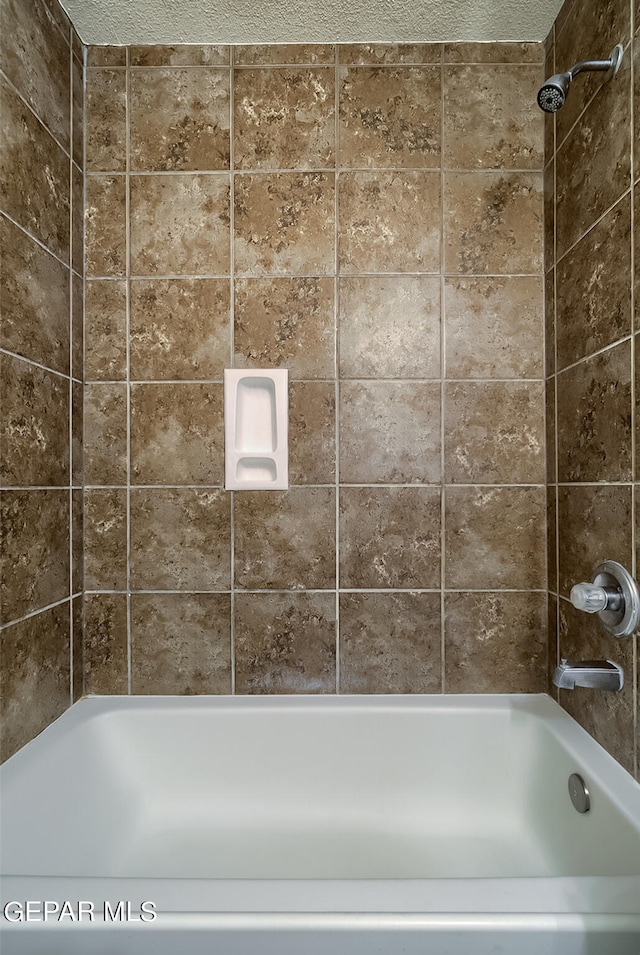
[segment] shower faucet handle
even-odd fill
[[[571,602],[576,609],[589,613],[598,613],[606,609],[619,610],[622,603],[622,593],[619,588],[603,587],[587,582],[582,582],[573,586],[570,595]]]
[[[576,609],[589,613],[597,613],[605,629],[618,638],[632,635],[640,624],[640,592],[634,579],[622,565],[614,561],[607,560],[597,566],[594,571],[592,582],[581,582],[573,586],[570,593],[570,601]]]

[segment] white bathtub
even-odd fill
[[[640,949],[640,786],[548,696],[90,698],[80,702],[5,764],[2,771],[2,952],[7,955],[332,955],[391,953],[445,955],[636,955]],[[578,814],[568,797],[568,776],[578,771],[592,794],[590,812]]]

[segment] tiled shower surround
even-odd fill
[[[547,41],[545,73],[552,74],[583,58],[606,56],[619,41],[626,50],[616,79],[602,86],[602,74],[589,74],[575,80],[565,107],[547,122],[545,157],[545,271],[546,275],[549,513],[550,665],[558,658],[611,659],[624,666],[626,685],[620,694],[596,694],[585,689],[560,692],[560,702],[632,773],[638,757],[637,637],[618,641],[603,631],[597,620],[576,611],[567,599],[573,582],[590,578],[594,565],[606,558],[618,560],[638,577],[638,495],[638,422],[640,343],[638,270],[640,146],[639,4],[621,0],[592,0],[565,4]]]
[[[74,693],[82,689],[82,571],[83,181],[83,48],[69,21],[57,3],[28,0],[0,0],[0,253],[1,257],[0,328],[0,582],[2,759],[33,737],[68,707]]]
[[[5,569],[2,598],[3,756],[27,741],[82,693],[372,693],[546,691],[558,655],[610,657],[623,663],[628,681],[622,695],[562,693],[560,700],[632,772],[638,739],[636,647],[603,637],[591,619],[572,613],[567,590],[605,556],[635,567],[635,425],[633,242],[634,207],[631,92],[635,49],[633,0],[566,1],[546,44],[485,44],[89,47],[86,51],[84,114],[80,43],[54,0],[1,0],[5,154],[2,199],[4,315],[2,343]],[[287,366],[290,378],[290,491],[227,493],[223,488],[223,368]],[[562,112],[545,126],[534,99],[542,77],[585,57],[604,56],[622,38],[626,48],[621,75],[592,99],[601,77],[579,77]],[[85,260],[82,252],[82,185],[85,172]],[[83,371],[82,272],[86,271]]]
[[[85,441],[86,521],[84,690],[97,693],[397,693],[543,690],[547,684],[542,229],[543,119],[534,101],[543,68],[541,44],[403,46],[165,47],[89,48],[86,93],[87,244]],[[224,491],[223,368],[287,366],[290,377],[290,490],[282,492]]]

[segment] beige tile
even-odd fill
[[[628,55],[623,60],[614,82],[604,84],[580,118],[567,138],[558,149],[556,162],[557,172],[556,226],[558,256],[563,255],[628,188],[631,180],[631,59]]]
[[[221,170],[229,169],[230,155],[230,81],[228,69],[153,69],[133,69],[130,74],[129,102],[130,106],[130,160],[132,170],[154,171]]]
[[[544,344],[545,374],[548,377],[555,374],[557,369],[556,346],[556,306],[555,299],[556,277],[556,270],[552,269],[544,276],[544,290],[545,340]]]
[[[238,45],[233,47],[233,61],[235,65],[280,64],[308,64],[315,65],[335,62],[335,47],[331,44],[288,44],[272,44]]]
[[[143,485],[222,485],[224,480],[224,429],[222,384],[139,384],[131,386],[131,469],[131,483]]]
[[[84,633],[83,595],[79,595],[71,601],[72,611],[72,671],[71,675],[72,689],[72,699],[75,704],[84,694],[84,654],[83,649]]]
[[[124,276],[126,272],[126,182],[124,176],[89,176],[86,180],[85,230],[86,256],[85,260],[87,277],[107,277]]]
[[[128,694],[128,671],[127,596],[123,594],[87,594],[84,599],[84,691],[88,694]]]
[[[72,158],[79,168],[84,168],[84,154],[85,132],[84,114],[85,106],[84,75],[82,56],[78,60],[74,55],[72,66]]]
[[[89,488],[84,491],[85,503],[85,586],[87,590],[127,590],[127,489],[103,489]]]
[[[359,43],[357,44],[340,44],[338,48],[340,64],[366,65],[405,64],[411,63],[420,64],[439,64],[442,56],[442,43]]]
[[[466,382],[446,384],[444,394],[445,480],[450,483],[474,484],[544,484],[546,475],[545,449],[544,382]]]
[[[415,171],[385,172],[359,171],[342,173],[339,182],[339,265],[342,273],[375,272],[438,272],[440,267],[441,201],[440,192],[440,174],[433,171]]]
[[[633,126],[634,136],[632,145],[634,166],[633,173],[633,178],[636,182],[640,175],[640,166],[638,160],[638,156],[640,156],[640,44],[638,41],[638,30],[640,26],[640,12],[635,15],[634,19],[636,30],[633,45],[634,70],[633,91]]]
[[[335,178],[333,174],[317,172],[251,174],[235,178],[235,268],[238,275],[327,273],[334,272],[335,248],[334,228]]]
[[[542,589],[546,584],[545,561],[545,524],[546,502],[545,488],[539,487],[447,487],[445,491],[445,580],[447,588],[463,589]]]
[[[488,278],[482,277],[447,278],[444,285],[445,343],[446,374],[448,378],[540,378],[543,374],[543,351],[544,317],[541,279],[537,276],[493,276]]]
[[[227,274],[230,266],[230,243],[229,176],[224,174],[194,174],[167,176],[131,176],[131,273],[140,276],[148,275],[215,274]]]
[[[441,70],[439,65],[422,67],[341,67],[339,72],[340,84],[339,137],[339,165],[348,167],[439,168],[441,157]]]
[[[448,273],[476,274],[491,274],[538,273],[542,267],[542,174],[505,171],[445,173],[444,225],[445,245],[445,268]]]
[[[435,276],[344,276],[339,281],[339,365],[341,378],[437,378],[440,373],[440,279]]]
[[[387,487],[348,488],[340,489],[340,587],[345,588],[381,589],[440,588],[441,491],[437,488]]]
[[[22,621],[4,630],[1,635],[3,662],[1,685],[2,745],[0,760],[6,759],[41,732],[70,705],[70,623],[69,602],[65,603]]]
[[[58,486],[69,484],[69,380],[7,354],[0,354],[0,476],[1,484],[11,486],[40,485]]]
[[[557,481],[556,467],[557,467],[556,445],[556,387],[557,381],[555,377],[547,380],[546,384],[545,399],[545,429],[546,451],[546,477],[547,483],[552,483]]]
[[[558,263],[557,328],[558,366],[563,368],[629,334],[631,329],[631,213],[629,197],[625,197]]]
[[[556,245],[556,179],[556,161],[553,157],[546,165],[543,171],[543,247],[544,272],[548,272],[556,263],[558,257]]]
[[[72,302],[71,330],[72,334],[71,365],[71,372],[74,378],[84,381],[84,278],[72,272],[71,280]]]
[[[71,532],[72,536],[71,559],[71,593],[77,595],[82,593],[84,589],[84,492],[82,488],[76,488],[71,493]]]
[[[127,480],[127,384],[88,384],[85,390],[84,413],[85,424],[84,463],[86,484],[91,485],[125,485]]]
[[[231,693],[231,611],[229,594],[133,594],[131,601],[131,646],[132,694],[163,694],[182,695]]]
[[[558,487],[559,561],[559,577],[560,593],[567,598],[573,585],[581,581],[591,581],[595,566],[605,560],[615,560],[630,568],[632,564],[632,486],[583,485]]]
[[[630,342],[626,341],[577,365],[558,375],[557,383],[558,419],[558,472],[560,482],[628,481],[632,479],[631,466],[631,353]]]
[[[340,389],[340,481],[344,483],[436,483],[440,478],[440,384],[427,382],[377,381],[342,382]]]
[[[230,367],[230,283],[228,279],[150,279],[131,281],[130,286],[130,372],[132,379],[174,379],[222,379],[224,367]]]
[[[546,595],[542,593],[450,593],[445,595],[445,691],[452,693],[545,693],[547,686],[547,618]]]
[[[543,164],[543,115],[536,103],[537,91],[540,85],[540,66],[479,64],[444,67],[444,129],[443,164],[449,169],[541,169]]]
[[[383,594],[340,594],[340,693],[438,693],[441,689],[440,595],[431,593],[387,593]]]
[[[49,13],[44,4],[19,0],[5,0],[2,9],[2,31],[0,41],[0,56],[5,74],[64,148],[69,150],[70,118],[70,53],[68,40],[53,26]]]
[[[131,524],[130,585],[132,590],[221,591],[229,590],[231,557],[230,530],[230,497],[221,490],[184,488],[170,489],[153,488],[131,490]]]
[[[0,81],[0,130],[3,146],[0,156],[0,207],[14,220],[66,263],[69,263],[70,237],[69,212],[70,208],[69,159],[27,106],[22,102],[5,81]]]
[[[202,45],[196,44],[170,45],[155,44],[151,45],[133,45],[129,47],[129,62],[132,67],[191,66],[221,66],[228,65],[230,61],[230,47],[225,45]]]
[[[301,379],[333,378],[335,374],[335,328],[334,279],[327,277],[292,278],[238,279],[235,284],[234,317],[234,367],[288,367],[290,380]]]
[[[107,381],[124,380],[127,376],[127,283],[123,280],[89,280],[85,287],[85,315],[86,327],[85,380],[90,381]]]
[[[336,418],[335,386],[333,382],[290,382],[289,391],[289,483],[293,485],[314,484],[327,484],[335,482]]]
[[[552,684],[552,679],[555,668],[560,663],[560,657],[558,651],[558,598],[552,595],[548,595],[548,624],[549,640],[548,663],[548,681],[547,692],[553,699],[557,700],[559,692],[557,688]]]
[[[558,557],[557,534],[557,520],[556,487],[547,485],[547,566],[548,588],[550,592],[558,593]]]
[[[234,76],[234,165],[236,169],[317,169],[335,166],[335,68],[279,68],[269,67],[262,69],[236,69]]]
[[[0,302],[2,310],[2,322],[0,326],[0,344],[2,348],[49,367],[64,374],[69,374],[69,329],[70,285],[69,270],[5,217],[0,217],[0,259],[1,269]]]
[[[84,482],[84,443],[83,439],[84,417],[84,391],[82,383],[74,381],[71,384],[71,450],[72,482],[75,487],[81,487]]]
[[[335,488],[297,487],[286,491],[262,492],[246,491],[235,495],[234,510],[235,542],[235,587],[239,589],[334,589],[335,582]]]
[[[640,449],[640,335],[637,331],[633,338],[634,348],[635,379],[635,402],[634,415],[635,435],[636,449]],[[636,453],[636,460],[635,473],[634,477],[636,481],[640,481],[640,456]],[[640,560],[637,567],[640,569]]]
[[[543,45],[539,42],[458,42],[444,44],[444,63],[542,63],[543,55]]]
[[[127,116],[127,99],[126,74],[124,70],[104,69],[87,70],[86,85],[85,120],[86,152],[86,169],[90,172],[124,172],[126,168]]]
[[[0,491],[2,542],[0,554],[0,622],[4,624],[69,596],[70,570],[69,539],[70,515],[68,490],[44,490]]]
[[[559,699],[562,706],[606,749],[629,771],[633,772],[634,757],[633,748],[633,681],[631,677],[633,670],[633,644],[631,640],[620,640],[615,642],[615,651],[612,656],[612,637],[602,627],[597,617],[578,612],[567,600],[560,600],[559,629],[559,651],[561,657],[571,660],[594,660],[611,658],[622,667],[627,678],[623,690],[615,693],[607,692],[595,694],[587,688],[576,687],[573,691],[560,690]]]
[[[236,692],[241,694],[292,693],[330,693],[336,690],[336,617],[335,598],[334,594],[302,593],[281,594],[237,594],[235,601],[235,646]]]
[[[119,45],[87,45],[87,65],[89,68],[94,67],[122,67],[126,66],[126,61],[127,47]]]
[[[84,274],[85,238],[84,232],[85,224],[85,178],[82,172],[75,164],[71,164],[72,194],[71,241],[71,266],[79,276]]]
[[[585,59],[598,58],[607,58],[611,49],[621,41],[625,47],[631,35],[630,13],[632,4],[618,0],[592,0],[576,7],[566,21],[566,27],[556,29],[556,54],[557,72],[568,69],[573,64]],[[570,94],[565,105],[557,115],[559,142],[566,136],[578,117],[597,91],[597,98],[601,97],[606,85],[603,72],[586,72],[572,85]],[[629,49],[624,58],[630,60]],[[593,51],[589,54],[584,53],[587,48]]]
[[[57,0],[43,0],[43,4],[45,8],[47,16],[52,24],[56,25],[66,43],[69,44],[69,35],[71,28],[71,22],[67,14],[61,5]]]

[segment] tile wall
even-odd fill
[[[373,693],[542,691],[547,687],[543,269],[543,121],[534,101],[543,71],[541,44],[88,48],[86,106],[85,670],[85,693]],[[290,481],[287,492],[224,492],[222,369],[286,366],[290,375]]]
[[[639,5],[631,0],[567,0],[547,40],[545,74],[558,72],[583,59],[605,58],[619,41],[626,51],[616,79],[603,85],[602,74],[592,73],[576,78],[564,109],[547,120],[545,135],[546,281],[549,509],[550,663],[554,667],[558,658],[611,659],[623,665],[627,679],[622,694],[599,694],[583,689],[559,692],[560,703],[630,771],[638,773],[638,637],[617,641],[603,631],[596,620],[574,610],[568,599],[572,584],[591,577],[593,567],[603,559],[615,559],[638,575],[638,463],[637,459],[640,347],[638,315],[637,257],[639,253],[638,201],[640,105],[639,50]]]
[[[2,758],[6,758],[64,711],[82,688],[82,440],[83,314],[83,56],[81,43],[56,0],[1,0],[0,61],[1,130],[0,179],[1,318],[0,333],[0,498],[1,505],[0,638],[2,693]]]

